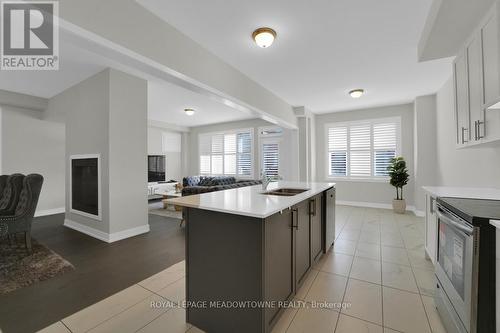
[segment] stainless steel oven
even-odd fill
[[[436,268],[435,270],[438,283],[436,295],[436,303],[447,329],[452,332],[463,332],[476,333],[477,322],[478,286],[479,251],[480,229],[474,226],[442,205],[438,203],[437,208],[438,226]]]
[[[462,198],[447,198],[439,197],[436,202],[437,226],[435,269],[437,280],[435,298],[437,309],[446,328],[449,333],[486,333],[495,332],[496,322],[496,260],[495,256],[496,240],[496,228],[490,224],[490,220],[500,216],[500,201]]]

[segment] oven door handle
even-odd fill
[[[448,224],[463,232],[469,236],[473,235],[473,228],[469,227],[458,222],[456,220],[449,216],[444,214],[438,209],[437,211],[437,215],[440,220],[444,220],[446,224]]]

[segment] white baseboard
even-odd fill
[[[34,216],[36,217],[52,215],[58,214],[65,213],[65,207],[60,207],[58,208],[49,209],[45,210],[38,210],[36,211]]]
[[[145,225],[129,229],[109,234],[109,241],[110,243],[131,237],[146,233],[150,231],[150,227],[148,223],[147,225]]]
[[[384,209],[388,209],[392,210],[392,204],[374,203],[370,202],[366,202],[348,201],[337,200],[335,204],[342,205],[351,206],[362,207],[373,208]],[[425,216],[425,212],[417,210],[415,206],[411,205],[407,207],[407,211],[411,211],[412,212],[417,216],[421,217]]]
[[[425,217],[425,213],[426,212],[422,211],[416,209],[413,211],[416,216],[421,217]]]
[[[150,231],[149,225],[146,225],[110,234],[82,224],[65,218],[64,226],[83,233],[95,238],[103,241],[109,243],[115,242],[124,239],[146,233]]]
[[[88,235],[97,239],[107,242],[109,242],[109,234],[91,227],[82,224],[65,218],[64,222],[64,226]]]
[[[387,209],[392,209],[392,205],[388,204],[376,203],[366,202],[348,201],[336,200],[336,204],[341,205],[351,206],[362,207],[372,208]]]

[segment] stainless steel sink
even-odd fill
[[[281,188],[279,189],[272,190],[265,192],[261,193],[264,194],[269,195],[284,196],[293,196],[309,190],[307,189],[287,188]]]

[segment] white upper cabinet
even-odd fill
[[[477,141],[482,138],[484,119],[483,96],[484,96],[483,89],[483,82],[482,45],[479,33],[470,43],[467,48],[468,80],[469,106],[469,135],[468,140]]]
[[[500,104],[500,63],[499,32],[500,28],[496,4],[478,27],[475,32],[456,56],[453,66],[454,75],[455,93],[456,137],[457,147],[465,147],[480,144],[500,141],[500,110],[488,109],[492,105]]]
[[[498,40],[499,36],[498,32],[499,28],[497,15],[495,14],[491,16],[485,25],[481,28],[482,50],[483,74],[484,74],[483,83],[484,88],[483,105],[489,106],[497,102],[500,96],[499,69],[499,45]]]
[[[454,63],[454,73],[455,95],[455,107],[457,127],[457,144],[461,145],[466,144],[469,140],[469,100],[468,76],[467,53],[463,52],[457,56]]]

